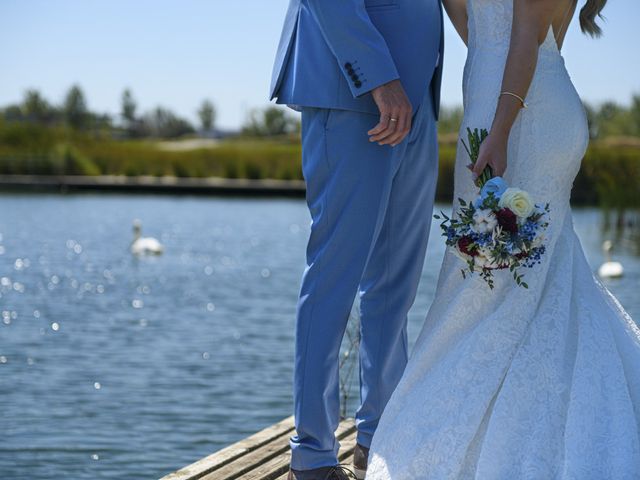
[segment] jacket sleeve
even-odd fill
[[[348,83],[353,96],[358,97],[385,83],[400,78],[397,69],[384,39],[371,21],[365,7],[364,0],[306,0],[309,8],[319,25],[324,37],[336,59]]]

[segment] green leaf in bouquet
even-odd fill
[[[488,132],[485,128],[480,130],[476,127],[473,131],[467,126],[467,139],[468,145],[462,138],[461,141],[471,161],[472,165],[475,165],[479,156],[479,152],[481,144],[488,136]],[[481,188],[489,180],[493,177],[493,172],[491,167],[487,165],[475,183]]]

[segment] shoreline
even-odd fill
[[[0,191],[43,191],[63,193],[83,191],[93,191],[139,193],[158,193],[239,196],[243,195],[264,196],[304,197],[306,190],[304,181],[298,180],[252,179],[237,179],[217,177],[195,178],[196,177],[103,175],[97,176],[71,175],[23,175],[0,175]]]
[[[87,192],[173,195],[217,196],[236,197],[248,196],[253,197],[276,198],[280,197],[305,199],[306,185],[304,180],[258,179],[211,177],[187,177],[143,175],[139,176],[113,175],[45,175],[19,174],[0,174],[0,194],[4,192],[31,193],[51,193],[66,194]],[[571,207],[590,207],[613,211],[615,208],[603,206],[593,202],[576,200],[572,198]],[[436,192],[435,202],[452,202],[451,198],[440,192]],[[631,206],[621,212],[638,211]]]

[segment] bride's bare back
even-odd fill
[[[468,27],[467,0],[442,0],[450,20],[466,46],[468,42]],[[556,12],[551,22],[560,49],[572,17],[574,15],[577,4],[576,0],[564,0],[558,2]]]

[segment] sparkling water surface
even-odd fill
[[[65,195],[0,193],[0,479],[155,479],[290,415],[294,320],[295,306],[309,229],[309,216],[303,200],[94,194]],[[597,209],[575,209],[575,225],[594,270],[603,262],[601,247],[604,238],[616,239],[615,257],[626,269],[625,278],[604,282],[636,320],[640,317],[640,248],[630,235],[618,237],[602,231],[602,215]],[[435,222],[418,296],[410,315],[409,338],[414,342],[432,297],[444,247]],[[163,256],[136,259],[129,253],[134,218],[142,220],[143,234],[158,238],[166,248]],[[354,394],[349,402],[351,416],[356,399]]]

